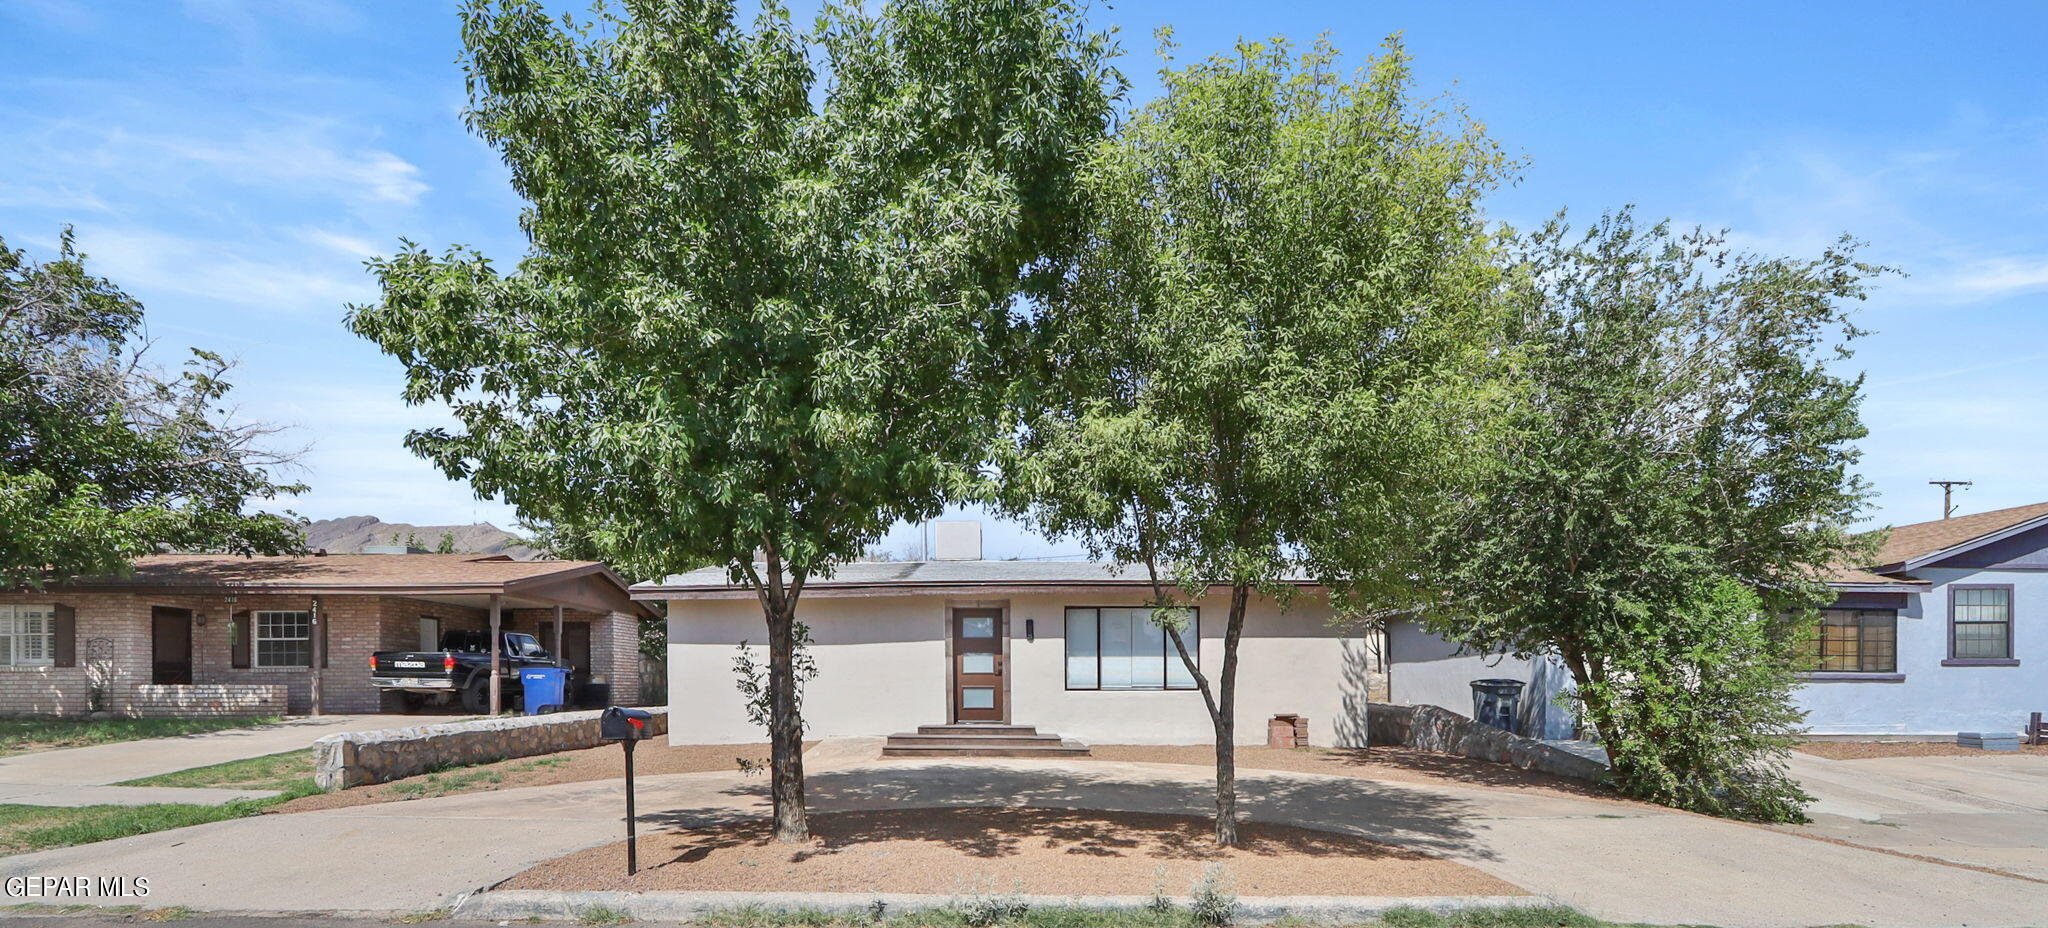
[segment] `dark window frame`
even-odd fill
[[[1096,605],[1078,604],[1063,606],[1062,618],[1063,660],[1061,665],[1063,686],[1069,692],[1193,692],[1199,690],[1199,685],[1191,679],[1186,685],[1175,685],[1166,671],[1169,661],[1178,662],[1180,658],[1178,650],[1174,648],[1170,634],[1162,634],[1162,684],[1158,686],[1139,686],[1106,688],[1102,686],[1102,661],[1103,653],[1100,620],[1100,609],[1145,609],[1154,607],[1123,605]],[[1077,610],[1094,610],[1096,627],[1094,654],[1096,665],[1094,686],[1074,686],[1067,671],[1071,657],[1071,641],[1072,613]],[[1187,606],[1193,617],[1190,629],[1193,647],[1191,654],[1199,668],[1201,658],[1200,649],[1201,607]]]
[[[1803,673],[1810,675],[1826,675],[1831,676],[1853,674],[1879,676],[1898,675],[1898,642],[1897,627],[1899,610],[1891,608],[1844,608],[1828,607],[1820,610],[1820,625],[1814,629],[1813,647],[1810,653],[1812,661]],[[1826,643],[1827,615],[1831,612],[1855,614],[1858,631],[1856,638],[1855,669],[1831,668],[1825,665],[1828,658]],[[1872,655],[1865,654],[1865,649],[1868,639],[1862,632],[1869,624],[1866,617],[1874,614],[1889,616],[1890,646],[1887,665],[1870,666]]]
[[[2015,637],[2017,604],[2015,586],[2009,583],[1956,583],[1947,586],[1947,654],[1942,666],[1972,666],[1981,667],[2018,666]],[[2000,657],[1958,657],[1957,652],[1957,592],[1967,590],[2002,590],[2005,594],[2005,616],[2002,623],[1974,621],[1959,623],[1974,625],[2004,624],[2004,655]]]

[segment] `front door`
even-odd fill
[[[955,722],[1000,722],[1005,719],[1004,650],[1001,632],[1002,612],[992,609],[959,609],[952,612],[954,698]]]
[[[156,684],[189,684],[193,683],[191,645],[192,633],[191,614],[189,610],[155,606],[152,611],[152,682]]]

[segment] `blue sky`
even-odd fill
[[[1526,227],[1564,206],[1585,215],[1633,202],[1643,214],[1730,229],[1741,245],[1809,255],[1846,230],[1871,243],[1866,256],[1912,275],[1886,281],[1859,315],[1869,330],[1852,365],[1869,373],[1864,473],[1878,488],[1874,525],[1938,517],[1937,478],[1977,481],[1960,499],[1965,512],[2048,500],[2048,420],[2048,120],[2047,5],[1863,3],[1263,3],[1124,3],[1092,6],[1093,21],[1119,29],[1138,100],[1155,90],[1152,30],[1172,23],[1184,57],[1223,49],[1239,37],[1329,35],[1356,60],[1391,32],[1403,32],[1426,89],[1453,91],[1528,168],[1522,182],[1489,202],[1493,217]],[[401,235],[433,247],[469,243],[507,263],[518,256],[517,205],[493,152],[463,131],[454,5],[416,0],[114,0],[10,0],[0,17],[0,237],[45,252],[67,222],[103,272],[143,299],[163,357],[197,344],[238,357],[242,414],[295,427],[312,492],[288,504],[310,518],[365,514],[421,523],[513,520],[509,509],[443,479],[399,444],[406,429],[446,421],[441,413],[402,405],[399,366],[341,328],[342,305],[376,296],[361,260],[393,250]],[[991,526],[990,556],[1065,554],[1078,548]],[[884,544],[899,549],[916,536],[906,527]]]

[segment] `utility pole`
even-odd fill
[[[1973,481],[1935,480],[1928,484],[1942,487],[1943,493],[1943,520],[1948,519],[1952,517],[1954,509],[1952,494],[1955,487],[1969,487],[1973,485]]]

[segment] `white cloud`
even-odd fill
[[[117,281],[146,301],[152,292],[181,293],[219,302],[279,311],[339,313],[346,303],[372,301],[378,293],[368,275],[340,260],[325,269],[307,262],[248,257],[249,245],[184,237],[147,230],[80,227],[77,235],[80,249],[90,257],[97,273]]]
[[[226,145],[198,137],[160,137],[137,140],[138,146],[215,168],[239,182],[290,186],[311,185],[336,190],[349,198],[365,202],[412,206],[431,188],[418,179],[419,169],[393,153],[371,148],[343,149],[310,126],[287,131],[253,131]]]
[[[347,256],[365,260],[384,254],[394,249],[381,249],[367,239],[319,228],[303,228],[295,231],[294,235],[301,241],[322,247]]]

